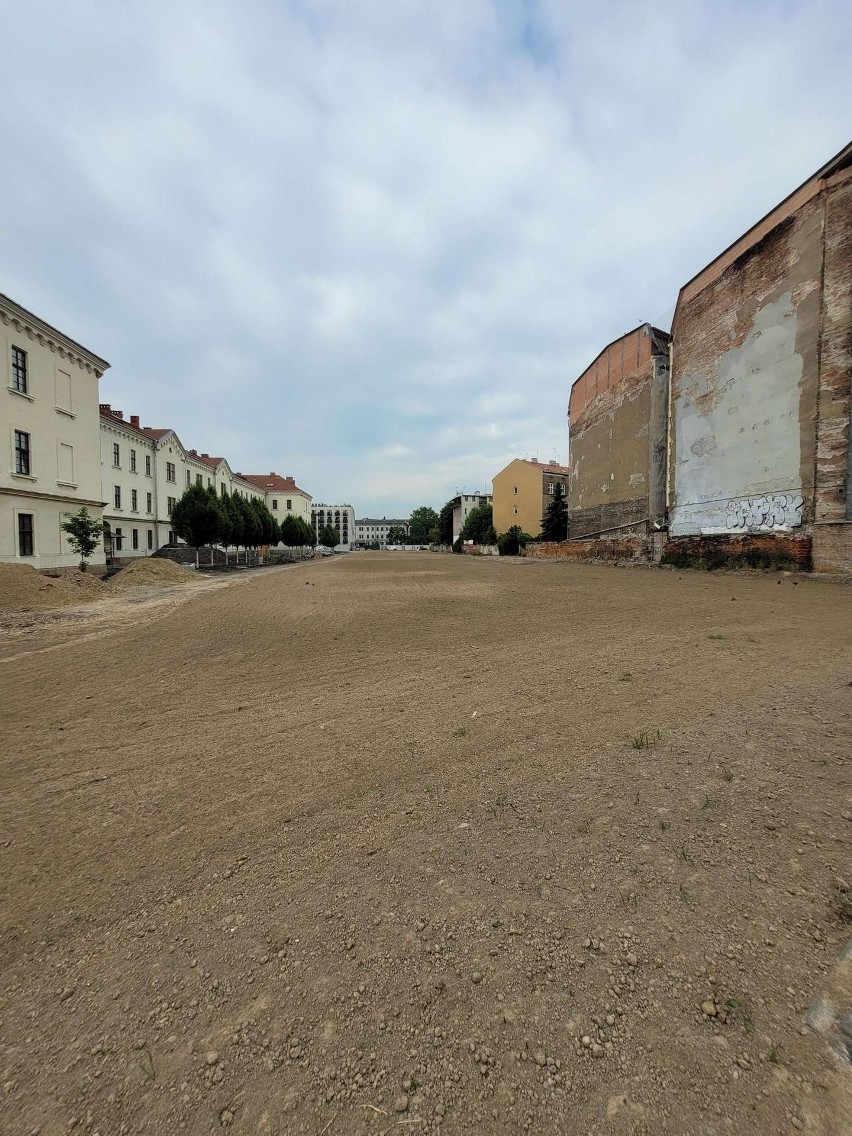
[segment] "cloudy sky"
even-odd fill
[[[566,407],[571,382],[606,343],[646,319],[668,328],[679,286],[852,137],[852,7],[847,0],[676,0],[581,3],[566,0],[4,0],[0,111],[4,156],[0,192],[0,289],[112,362],[100,398],[153,426],[173,426],[187,445],[228,457],[235,469],[291,474],[320,501],[351,501],[359,514],[404,515],[421,503],[439,506],[457,489],[483,489],[512,456],[567,457]]]

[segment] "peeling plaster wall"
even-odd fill
[[[823,203],[817,196],[736,259],[719,278],[695,294],[677,315],[674,330],[672,390],[670,536],[675,537],[717,534],[786,532],[804,535],[812,522],[819,357],[820,300],[823,240]]]
[[[678,384],[679,392],[673,403],[676,460],[674,464],[675,504],[670,523],[672,536],[729,532],[739,526],[731,510],[756,512],[748,503],[769,495],[788,494],[800,496],[803,482],[799,422],[800,385],[803,377],[803,359],[796,349],[797,315],[790,290],[755,313],[751,330],[742,344],[719,355],[715,382],[705,374],[683,373]],[[748,525],[759,529],[788,528],[801,523],[801,511],[782,511]]]

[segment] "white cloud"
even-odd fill
[[[852,82],[845,53],[852,17],[841,0],[758,0],[750,5],[663,0],[650,8],[618,1],[581,9],[558,0],[468,0],[463,4],[334,0],[115,5],[83,0],[68,9],[42,0],[11,0],[4,13],[5,61],[0,80],[0,124],[15,161],[0,184],[2,275],[1,288],[112,361],[101,397],[156,424],[171,424],[196,448],[226,453],[236,468],[287,471],[320,499],[350,499],[359,511],[391,515],[428,501],[437,507],[457,488],[482,488],[514,455],[566,456],[565,411],[571,382],[603,345],[643,319],[664,319],[684,281],[845,143]]]

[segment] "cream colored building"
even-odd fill
[[[241,478],[263,493],[266,506],[279,523],[283,522],[288,515],[303,520],[306,524],[311,525],[311,510],[312,496],[298,486],[291,475],[285,476],[272,472],[267,475],[255,475],[243,474]]]
[[[570,469],[555,463],[543,463],[527,459],[515,459],[493,478],[493,524],[498,535],[507,532],[510,527],[516,525],[533,537],[541,534],[541,522],[548,504],[558,492],[567,498]]]
[[[479,507],[493,504],[493,498],[491,494],[479,493],[468,494],[460,493],[453,500],[453,544],[458,539],[467,517],[472,510]]]
[[[114,410],[110,404],[100,404],[100,453],[106,548],[114,559],[124,560],[147,555],[169,544],[181,543],[172,529],[171,515],[177,501],[190,485],[214,487],[219,494],[226,493],[265,500],[265,493],[249,478],[233,472],[226,459],[199,452],[184,445],[174,430],[143,426],[136,414],[126,418],[121,410]]]
[[[96,520],[102,517],[101,473],[98,442],[98,381],[110,364],[8,298],[0,294],[0,395],[3,401],[3,438],[8,454],[0,464],[0,560],[30,564],[38,568],[72,567],[79,562],[59,524],[85,505]],[[94,563],[104,563],[104,552],[101,545],[90,559]]]

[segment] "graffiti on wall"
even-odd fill
[[[788,529],[802,525],[802,514],[803,498],[801,494],[779,493],[728,501],[726,522],[728,531],[770,531],[776,529]]]

